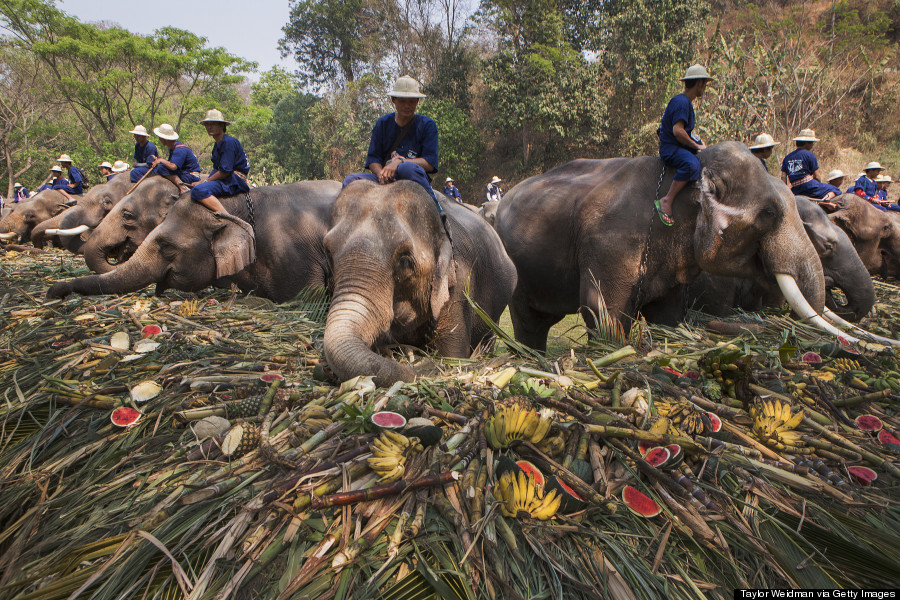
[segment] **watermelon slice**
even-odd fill
[[[622,494],[622,500],[631,511],[640,516],[647,518],[651,518],[660,514],[662,510],[658,504],[651,498],[630,485],[626,485],[623,489]]]
[[[142,337],[147,338],[152,337],[161,333],[162,329],[157,325],[147,325],[142,328]]]
[[[264,374],[260,376],[260,380],[266,383],[271,383],[276,380],[282,380],[285,378],[278,373],[274,372],[270,372]]]
[[[118,407],[112,411],[110,418],[113,424],[119,427],[128,427],[134,425],[139,419],[141,415],[140,411],[130,407]]]
[[[875,434],[883,429],[883,423],[880,418],[872,415],[860,415],[855,420],[857,427],[861,430],[871,434]]]
[[[656,446],[652,442],[644,441],[638,441],[638,451],[641,456],[643,456],[650,450]]]
[[[494,471],[494,475],[497,480],[506,472],[510,470],[513,470],[516,477],[521,468],[508,456],[502,455],[497,459]]]
[[[668,449],[662,446],[658,446],[650,449],[642,458],[649,464],[655,467],[660,468],[664,467],[671,459],[671,455]]]
[[[882,444],[886,446],[889,451],[896,453],[900,453],[900,441],[892,434],[883,428],[878,434],[878,441]]]
[[[708,418],[710,425],[709,433],[717,433],[721,431],[723,426],[722,422],[719,416],[711,412],[707,412],[706,415]]]
[[[801,361],[808,364],[821,363],[822,359],[818,353],[810,351],[802,355]]]
[[[873,470],[869,468],[861,466],[853,466],[848,467],[848,471],[853,479],[863,486],[869,486],[877,480],[877,473]]]
[[[545,478],[541,471],[532,463],[526,460],[516,461],[516,465],[526,473],[526,475],[533,477],[536,485],[540,487],[543,487],[545,483]]]
[[[694,370],[688,370],[683,373],[683,376],[690,379],[695,381],[700,379],[701,375],[698,371]]]
[[[557,477],[551,476],[547,481],[545,489],[547,493],[555,489],[561,497],[561,502],[559,512],[564,513],[571,513],[582,509],[586,504],[585,500],[572,488],[563,481]]]
[[[665,447],[669,450],[670,455],[670,459],[668,464],[665,466],[670,467],[675,467],[681,464],[685,455],[681,446],[677,444],[672,444]]]
[[[406,419],[398,413],[387,411],[381,411],[373,414],[370,419],[372,423],[381,428],[386,429],[400,429],[406,426]]]

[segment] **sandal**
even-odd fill
[[[661,207],[660,199],[656,199],[654,202],[655,208],[661,222],[666,226],[670,227],[674,225],[675,221],[673,217],[664,213]]]

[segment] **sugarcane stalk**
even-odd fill
[[[846,407],[868,402],[877,402],[886,398],[892,394],[892,390],[888,389],[860,395],[844,399],[835,399],[832,402],[835,407]]]
[[[615,513],[617,509],[616,503],[608,501],[599,494],[578,477],[545,454],[532,443],[524,440],[521,445],[528,449],[534,456],[536,460],[542,463],[542,468],[547,470],[551,474],[561,479],[569,486],[575,490],[578,495],[592,503],[602,508],[611,514]]]
[[[755,448],[748,447],[723,441],[718,439],[700,436],[696,436],[695,441],[708,451],[718,448],[723,448],[727,451],[733,452],[758,459],[762,456],[761,452]]]
[[[343,484],[343,479],[341,474],[333,477],[313,488],[309,494],[303,493],[298,495],[293,504],[294,510],[299,513],[309,508],[316,499],[336,492]],[[351,480],[359,477],[369,471],[368,465],[363,461],[352,465],[348,469],[348,474]]]
[[[855,462],[863,460],[861,455],[856,452],[834,444],[824,441],[817,437],[809,435],[803,435],[802,438],[807,445],[817,449],[817,452],[826,451],[838,455],[840,461],[849,460]]]
[[[574,417],[579,421],[583,423],[590,423],[591,419],[572,405],[552,398],[539,398],[538,403],[555,409],[559,411],[570,415]]]
[[[336,555],[332,562],[331,567],[336,571],[340,571],[345,566],[355,559],[361,552],[370,547],[375,540],[386,528],[393,518],[391,514],[378,517],[378,521],[374,526],[370,526],[368,531]]]
[[[685,436],[679,436],[668,434],[655,434],[647,431],[625,427],[620,427],[588,424],[584,426],[589,433],[611,438],[621,438],[649,442],[659,446],[678,444],[686,451],[690,450],[694,452],[702,452],[703,449],[693,440]]]
[[[699,515],[692,512],[674,498],[673,498],[661,481],[655,481],[653,487],[671,511],[677,515],[682,523],[686,525],[694,535],[695,540],[699,539],[700,542],[707,547],[715,549],[720,543],[716,535]]]
[[[314,497],[311,504],[311,509],[318,510],[323,508],[349,505],[401,494],[407,491],[442,485],[453,482],[459,479],[459,471],[449,471],[435,475],[424,475],[412,481],[403,480],[370,488],[332,494],[320,497]]]
[[[494,521],[496,525],[496,529],[513,554],[518,560],[523,561],[524,559],[519,550],[515,534],[508,523],[498,510],[495,514]]]
[[[722,405],[696,395],[692,395],[689,400],[703,409],[713,413],[720,417],[737,423],[743,425],[750,425],[753,420],[747,412]]]
[[[364,445],[349,451],[330,460],[324,461],[318,464],[314,467],[277,484],[270,490],[263,495],[263,503],[269,503],[275,500],[283,494],[295,487],[303,478],[338,467],[349,462],[358,457],[369,452],[369,447]]]
[[[747,457],[740,457],[733,455],[725,454],[720,458],[736,466],[751,467],[771,478],[793,487],[799,488],[811,493],[825,493],[843,502],[852,502],[853,499],[827,483],[810,479],[761,462]]]
[[[441,515],[445,519],[454,526],[460,538],[461,544],[463,548],[467,548],[471,545],[472,541],[466,522],[462,513],[456,510],[444,494],[437,492],[431,496],[432,504]]]
[[[468,417],[458,414],[436,409],[428,406],[414,405],[417,410],[423,411],[432,416],[438,417],[446,421],[462,425],[465,425],[468,421]]]
[[[604,407],[599,398],[595,398],[575,387],[566,389],[567,395],[574,400],[588,406],[593,409],[598,410]]]
[[[275,379],[270,385],[266,393],[263,397],[259,405],[258,416],[262,419],[269,411],[275,396],[278,390],[281,386],[284,380],[282,379]]]
[[[480,460],[476,455],[466,468],[461,481],[461,487],[463,491],[463,496],[468,499],[474,498],[475,492],[475,485],[478,473],[482,464]]]
[[[614,381],[611,396],[611,406],[615,408],[621,406],[621,399],[620,401],[622,383],[623,379],[620,373],[616,372],[613,376]]]
[[[635,350],[631,345],[627,345],[595,361],[587,359],[588,364],[599,378],[603,376],[595,371],[597,368],[609,366],[626,358],[636,354]]]
[[[611,443],[620,451],[634,461],[635,464],[641,472],[648,476],[656,482],[666,486],[675,493],[687,499],[692,503],[700,503],[700,500],[691,494],[691,490],[680,484],[666,473],[650,464],[646,461],[635,451],[619,440],[611,440]]]
[[[900,469],[890,460],[863,449],[852,442],[807,418],[804,418],[803,423],[809,427],[820,433],[825,437],[842,446],[857,453],[868,463],[873,466],[881,468],[889,472],[896,477],[900,477]]]
[[[78,396],[74,395],[70,396],[62,396],[57,392],[52,392],[58,395],[53,399],[56,404],[77,407],[95,408],[105,410],[112,410],[124,404],[120,399],[102,395],[96,395],[92,397]]]
[[[469,509],[472,525],[475,526],[481,519],[483,515],[484,499],[484,491],[487,485],[487,469],[481,469],[477,479],[474,494],[469,504]]]
[[[404,536],[411,539],[417,537],[423,526],[427,508],[427,504],[423,501],[419,501],[416,507],[415,515],[406,531],[404,532]]]

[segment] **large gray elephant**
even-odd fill
[[[653,201],[668,190],[673,174],[657,157],[574,161],[520,183],[507,193],[497,212],[495,226],[518,271],[518,284],[509,306],[517,340],[543,351],[549,328],[567,314],[580,311],[588,324],[594,324],[592,313],[601,292],[610,313],[624,322],[640,310],[647,314],[669,303],[673,290],[692,281],[703,270],[712,274],[761,280],[776,280],[794,309],[804,317],[815,318],[826,304],[823,269],[794,204],[786,199],[773,184],[759,160],[740,143],[728,142],[710,146],[698,155],[704,168],[697,187],[687,186],[674,201],[674,227],[663,226],[653,208]]]
[[[495,222],[496,213],[500,205],[500,201],[491,201],[483,203],[479,210],[479,214],[489,222],[493,226]]]
[[[45,238],[51,237],[59,240],[59,245],[74,253],[81,253],[84,245],[84,235],[99,225],[104,218],[125,195],[133,185],[130,180],[130,170],[118,174],[107,182],[90,188],[83,196],[79,197],[75,205],[52,218],[38,225],[32,233],[32,241],[35,246],[43,245]]]
[[[67,198],[60,192],[56,190],[45,190],[26,200],[13,205],[12,211],[0,220],[0,239],[9,242],[17,240],[20,244],[30,241],[33,230],[42,222],[55,216],[67,208]]]
[[[495,231],[481,217],[455,202],[443,203],[452,240],[448,239],[432,198],[416,182],[400,181],[386,186],[360,180],[345,187],[335,203],[331,228],[323,240],[333,271],[333,296],[324,334],[324,347],[329,366],[342,380],[358,375],[373,375],[378,386],[416,378],[413,369],[378,354],[375,350],[391,342],[422,345],[430,340],[444,356],[465,357],[490,331],[465,298],[467,293],[494,321],[500,317],[513,290],[517,275]]]
[[[340,183],[329,181],[309,181],[294,184],[256,188],[250,191],[253,216],[245,196],[223,198],[222,203],[229,212],[243,221],[217,216],[185,195],[173,204],[163,222],[149,233],[129,260],[109,272],[56,283],[48,290],[48,297],[63,297],[74,292],[86,295],[127,293],[155,283],[157,294],[169,288],[187,291],[197,291],[214,284],[236,283],[241,289],[279,302],[291,299],[304,288],[325,286],[328,269],[322,239],[328,227],[332,206],[340,188]]]
[[[900,223],[893,212],[880,210],[864,199],[854,194],[844,194],[833,200],[839,208],[828,217],[848,235],[861,259],[870,273],[884,277],[897,273],[900,268]]]

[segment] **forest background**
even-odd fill
[[[690,63],[703,62],[717,79],[697,106],[698,132],[707,144],[736,139],[747,143],[759,132],[770,132],[780,143],[768,167],[775,172],[800,128],[814,128],[823,141],[815,147],[823,172],[839,167],[854,178],[866,161],[879,160],[900,180],[900,0],[569,0],[433,0],[290,0],[291,15],[280,40],[263,40],[297,61],[295,73],[276,67],[249,80],[257,66],[188,31],[169,26],[143,37],[111,23],[83,23],[48,0],[0,0],[0,193],[9,197],[17,180],[33,190],[44,179],[59,153],[68,153],[96,184],[100,161],[133,160],[132,125],[171,123],[208,169],[212,142],[198,122],[208,108],[220,108],[233,123],[229,129],[246,148],[257,185],[317,178],[339,179],[362,168],[372,125],[377,117],[392,110],[386,94],[397,75],[408,74],[421,81],[428,96],[418,111],[438,121],[442,164],[433,184],[440,189],[446,176],[454,177],[467,203],[481,204],[488,179],[497,174],[506,187],[572,159],[656,154],[656,128],[667,100],[681,89],[679,78]]]

